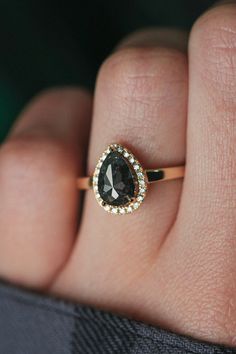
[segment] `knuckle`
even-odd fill
[[[65,162],[66,161],[63,147],[63,143],[45,138],[32,136],[29,135],[23,138],[21,137],[12,138],[1,147],[0,154],[0,179],[3,184],[7,183],[17,187],[24,184],[31,183],[32,181],[45,180],[49,181],[55,179],[55,175],[63,173]]]
[[[88,91],[84,89],[79,87],[67,86],[68,87],[52,88],[46,89],[40,92],[27,104],[22,113],[20,117],[24,117],[24,119],[19,119],[13,128],[13,132],[17,129],[17,133],[23,129],[20,128],[31,130],[35,127],[35,128],[43,130],[43,126],[45,122],[51,127],[54,123],[56,128],[58,126],[57,122],[53,122],[60,117],[63,119],[64,115],[68,115],[68,119],[70,122],[70,117],[74,115],[76,111],[81,112],[86,112],[90,109],[91,103],[91,96]],[[60,130],[54,129],[55,132]],[[27,124],[24,123],[27,121]]]
[[[185,73],[185,57],[183,53],[175,49],[144,47],[135,47],[133,48],[125,48],[120,50],[108,58],[103,64],[99,74],[99,82],[106,88],[112,89],[112,93],[117,94],[120,98],[136,100],[134,99],[143,100],[156,98],[161,94],[166,95],[170,94],[169,88],[176,83],[183,82],[185,78],[183,72]],[[163,90],[156,90],[161,87]]]
[[[228,345],[235,345],[236,325],[236,303],[234,294],[229,294],[229,289],[222,289],[222,293],[224,290],[224,294],[221,295],[213,293],[212,296],[212,304],[209,309],[209,305],[205,304],[208,308],[203,309],[208,316],[208,320],[209,332],[214,328],[215,334],[216,339],[220,340],[223,342],[228,343]]]
[[[209,340],[223,342],[229,345],[235,345],[236,333],[236,303],[235,292],[236,288],[235,273],[231,265],[225,268],[225,264],[218,264],[205,262],[207,263],[203,266],[201,265],[197,272],[192,268],[193,275],[190,283],[183,282],[184,286],[181,290],[189,294],[185,299],[184,309],[188,319],[188,327],[192,329],[192,334],[197,333]]]
[[[192,267],[190,266],[192,277],[189,283],[184,282],[184,289],[188,289],[189,296],[188,305],[188,310],[194,321],[195,333],[200,330],[204,336],[210,340],[215,340],[231,344],[235,341],[236,335],[236,298],[235,296],[236,286],[234,263],[235,254],[233,245],[235,242],[229,242],[226,237],[222,237],[223,240],[217,242],[208,240],[209,244],[204,246],[207,257],[197,255],[200,251],[196,251],[196,258],[194,262],[194,255],[191,260]]]
[[[33,98],[32,102],[32,106],[35,105],[51,106],[54,103],[57,108],[58,104],[59,106],[64,103],[65,99],[66,98],[70,98],[74,96],[79,100],[83,99],[87,99],[89,100],[91,99],[90,94],[86,89],[82,87],[70,86],[64,86],[60,87],[54,87],[45,89],[40,92]]]
[[[202,74],[206,80],[206,83],[209,82],[223,92],[227,91],[227,95],[230,91],[235,90],[236,66],[236,6],[220,6],[209,11],[200,18],[196,23],[192,31],[190,43],[197,49],[193,52],[199,60]]]

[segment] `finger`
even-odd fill
[[[91,100],[88,94],[77,88],[47,91],[35,99],[22,114],[12,131],[8,139],[0,150],[0,193],[1,197],[0,210],[0,276],[14,282],[29,286],[42,287],[48,285],[67,259],[71,249],[77,229],[78,199],[75,182],[77,174],[84,174],[84,159],[88,137],[91,107]]]
[[[142,47],[142,48],[149,47],[157,47],[155,46],[161,47],[180,50],[181,51],[186,52],[187,48],[188,40],[188,33],[184,31],[167,28],[164,27],[157,30],[155,28],[151,28],[143,30],[138,30],[134,33],[122,40],[117,47],[117,49],[137,47],[137,48]]]
[[[184,53],[175,48],[158,47],[158,41],[155,46],[143,48],[141,41],[134,36],[135,48],[122,49],[113,55],[103,64],[98,77],[95,99],[95,105],[89,159],[89,173],[92,173],[99,156],[110,142],[119,142],[129,147],[146,167],[169,166],[183,163],[185,154],[185,128],[187,84],[187,68],[186,57]],[[57,283],[57,291],[68,291],[67,296],[79,296],[80,300],[106,306],[114,301],[117,303],[122,295],[122,301],[135,301],[135,294],[127,292],[127,288],[150,269],[151,263],[156,259],[159,247],[175,219],[181,188],[181,181],[173,181],[150,188],[148,196],[140,209],[131,215],[121,217],[108,214],[96,203],[93,193],[87,193],[84,217],[79,241],[76,246],[68,265]]]
[[[235,275],[236,269],[236,259],[235,255],[236,245],[235,231],[236,227],[236,190],[235,186],[236,166],[236,107],[235,103],[236,89],[236,62],[235,58],[236,36],[236,5],[230,4],[217,7],[211,10],[198,20],[193,29],[190,41],[190,69],[189,106],[187,172],[184,185],[183,198],[176,230],[178,234],[173,245],[173,251],[180,261],[176,264],[169,265],[169,268],[181,274],[183,288],[188,289],[188,298],[182,306],[188,307],[189,311],[188,319],[185,323],[186,328],[191,328],[192,332],[211,340],[215,340],[231,344],[235,335],[236,321]],[[187,312],[181,307],[182,314]],[[187,276],[187,271],[192,277]]]

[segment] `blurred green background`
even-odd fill
[[[50,86],[70,84],[84,85],[89,88],[93,89],[97,71],[101,63],[120,39],[129,33],[137,29],[148,26],[172,26],[190,29],[195,19],[205,10],[212,5],[213,1],[201,0],[124,0],[117,1],[111,0],[86,1],[24,0],[0,0],[0,36],[1,44],[0,67],[0,141],[3,140],[18,113],[30,98],[39,91]]]

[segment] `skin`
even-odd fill
[[[55,89],[43,93],[34,99],[23,112],[0,151],[0,276],[14,283],[115,312],[197,338],[230,345],[236,345],[236,126],[236,4],[220,4],[211,9],[194,24],[187,44],[186,35],[180,31],[152,29],[135,33],[121,43],[99,70],[94,98],[82,89],[76,88]],[[76,179],[78,175],[91,174],[100,155],[110,142],[120,142],[131,149],[145,167],[172,166],[187,163],[185,180],[170,181],[151,186],[144,204],[134,214],[118,217],[106,213],[98,205],[92,192],[87,192],[84,203],[76,190]]]

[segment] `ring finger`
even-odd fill
[[[130,37],[126,43],[103,64],[98,77],[95,98],[95,104],[89,158],[89,174],[91,175],[99,156],[111,142],[119,142],[131,149],[145,168],[150,168],[180,165],[184,163],[185,155],[185,133],[187,101],[187,61],[185,53],[179,49],[185,45],[184,35],[180,32],[162,32],[162,37],[166,38],[165,46],[159,44],[160,35],[158,31],[141,32]],[[149,270],[157,255],[159,247],[165,238],[175,219],[178,206],[182,182],[177,180],[152,186],[141,208],[133,213],[122,217],[111,215],[98,206],[91,191],[87,193],[82,225],[78,241],[67,266],[55,286],[59,293],[61,288],[65,296],[65,289],[69,289],[66,295],[102,306],[117,307],[117,302],[122,295],[122,303],[130,304],[126,289],[132,289],[132,284]],[[112,303],[115,297],[116,304]]]

